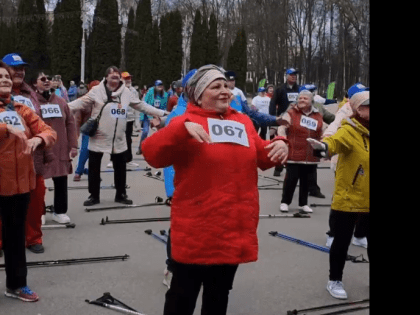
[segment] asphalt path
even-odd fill
[[[76,228],[44,230],[43,243],[45,247],[45,254],[35,254],[27,250],[27,261],[36,261],[129,255],[128,260],[33,268],[28,268],[28,285],[41,297],[37,303],[26,303],[0,295],[0,315],[93,314],[118,314],[118,312],[86,303],[85,299],[92,300],[101,297],[105,291],[140,312],[149,315],[162,314],[167,288],[162,284],[166,255],[165,245],[145,233],[146,228],[157,232],[169,228],[169,221],[158,222],[100,225],[101,220],[108,216],[109,220],[157,217],[166,217],[170,215],[170,207],[164,206],[86,212],[82,202],[89,196],[87,189],[69,190],[69,215]],[[259,258],[257,262],[240,265],[229,298],[228,314],[237,315],[259,314],[263,315],[286,314],[288,310],[301,309],[344,302],[333,298],[326,290],[329,271],[329,254],[272,236],[267,232],[274,231],[325,247],[330,207],[314,207],[310,218],[283,218],[261,219],[258,227],[259,247]],[[128,196],[136,204],[152,203],[157,195],[166,200],[164,182],[143,176],[145,171],[127,172]],[[347,301],[369,299],[369,264],[346,262],[343,281],[349,297]],[[334,173],[328,168],[330,163],[326,160],[318,166],[318,184],[325,195],[325,199],[309,197],[309,203],[330,204],[333,191]],[[281,190],[260,190],[260,214],[280,214]],[[101,206],[121,205],[114,202],[115,189],[101,190]],[[349,254],[356,256],[362,254],[367,259],[367,249],[350,245]],[[112,172],[102,172],[102,185],[110,185],[114,183]],[[81,182],[73,182],[73,175],[69,175],[69,186],[87,186],[87,176],[83,174]],[[298,191],[297,187],[289,213],[298,211]],[[134,160],[142,169],[148,165],[141,156],[134,155]],[[53,191],[46,191],[46,205],[53,204]],[[103,155],[102,170],[108,170],[109,155]],[[202,297],[200,293],[194,315],[200,314]],[[273,178],[273,169],[263,171],[258,170],[261,175]],[[133,151],[135,152],[139,142],[139,137],[133,137]],[[260,178],[259,185],[271,185],[272,181]],[[5,274],[0,279],[0,289],[5,289]],[[312,312],[311,314],[324,314],[337,309]],[[47,224],[56,224],[51,219],[51,214],[47,213]],[[46,180],[46,187],[53,187],[52,180]],[[283,180],[285,171],[275,179]],[[357,314],[370,314],[367,309]],[[163,170],[152,168],[152,173]],[[0,258],[0,263],[4,263],[4,258]]]

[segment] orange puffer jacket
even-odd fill
[[[5,119],[0,122],[0,196],[9,196],[26,193],[35,188],[35,173],[33,159],[33,155],[24,155],[21,153],[23,148],[20,142],[15,135],[11,134],[7,131],[6,124],[11,122],[11,120]],[[50,147],[55,144],[57,137],[56,132],[46,124],[28,107],[19,103],[14,103],[15,110],[20,117],[28,139],[36,136],[42,138],[44,142],[39,146],[46,147]],[[0,101],[0,115],[6,111],[6,104]]]

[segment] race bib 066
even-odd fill
[[[122,106],[122,104],[118,103],[113,103],[112,105],[111,103],[110,110],[111,116],[118,119],[126,119],[127,117],[127,109]]]
[[[22,131],[25,131],[25,128],[23,124],[20,116],[14,111],[6,111],[1,113],[0,114],[0,123],[5,123],[10,125]]]
[[[249,142],[247,133],[244,124],[235,121],[227,120],[221,120],[209,118],[208,119],[209,134],[212,141],[216,143],[223,143],[221,142],[230,143],[234,143],[248,147],[249,147]]]
[[[13,96],[13,100],[16,102],[21,103],[27,106],[33,110],[34,112],[36,111],[34,106],[31,100],[30,99],[20,95],[15,95],[17,96]]]
[[[297,101],[298,93],[287,93],[288,101],[291,102],[295,102]]]
[[[318,125],[318,121],[309,117],[302,115],[300,122],[300,124],[301,126],[311,130],[316,130]]]
[[[43,118],[58,118],[63,117],[62,114],[60,106],[57,104],[44,104],[46,105],[41,105],[41,114]]]

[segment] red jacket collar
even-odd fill
[[[224,118],[228,117],[233,114],[237,113],[237,111],[231,107],[229,106],[225,113],[221,114],[216,112],[217,111],[203,109],[200,107],[189,102],[187,106],[186,113],[189,114],[193,114],[205,117],[213,118],[211,117],[226,119]]]

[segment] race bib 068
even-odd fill
[[[110,110],[111,116],[118,119],[126,119],[127,117],[127,109],[122,106],[122,104],[118,103],[113,103],[112,105],[111,103]]]
[[[14,111],[6,111],[1,113],[0,114],[0,123],[5,123],[10,125],[22,131],[25,131],[25,128],[23,124],[20,116]]]
[[[63,117],[62,114],[60,106],[57,104],[44,104],[46,105],[41,105],[41,114],[43,118],[58,118]]]
[[[247,133],[244,124],[235,121],[227,120],[221,120],[209,118],[208,119],[209,134],[212,141],[216,143],[223,143],[221,142],[230,143],[234,143],[248,147],[249,147],[249,142]]]
[[[318,121],[309,117],[302,115],[300,122],[300,125],[308,129],[316,131],[318,125]]]
[[[33,110],[34,112],[36,111],[34,106],[31,100],[30,99],[20,95],[15,95],[17,96],[13,96],[13,100],[16,102],[21,103],[27,106]]]

